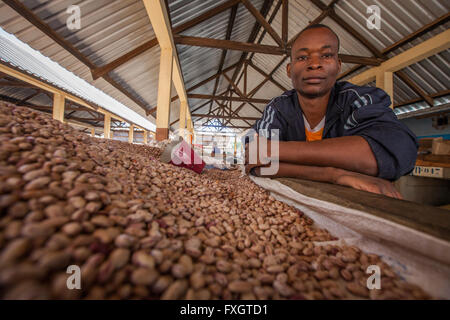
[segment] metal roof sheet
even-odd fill
[[[59,34],[71,43],[98,66],[105,65],[154,37],[153,31],[141,0],[86,0],[82,1],[60,0],[23,0],[23,4],[47,23]],[[335,13],[348,23],[379,50],[383,49],[450,11],[450,1],[446,0],[361,0],[357,1],[341,0],[335,4]],[[144,110],[102,78],[93,82],[89,68],[82,63],[6,5],[0,2],[0,25],[34,48],[144,117]],[[124,87],[138,100],[150,107],[156,106],[159,69],[159,48],[156,46],[110,72],[110,76]],[[219,66],[222,50],[181,45],[177,46],[186,89],[215,74]],[[450,51],[447,50],[404,69],[405,73],[428,94],[450,89],[450,74],[449,69]],[[168,0],[168,7],[174,28],[226,2],[226,0]],[[320,15],[321,11],[309,0],[289,0],[289,10],[288,33],[289,39]],[[224,39],[231,10],[229,9],[184,31],[183,35]],[[341,53],[365,56],[372,56],[371,52],[361,43],[331,19],[327,18],[321,22],[332,27],[341,39]],[[243,5],[239,4],[230,40],[246,42],[256,20]],[[71,4],[79,5],[82,13],[82,29],[70,32],[64,25],[68,15],[65,10]],[[419,96],[396,76],[394,80],[394,103],[403,103]],[[381,8],[382,30],[370,30],[366,27],[367,5],[377,5]],[[252,62],[268,74],[283,57],[274,55],[254,54]],[[450,22],[442,25],[393,51],[386,56],[391,57],[449,28]],[[274,79],[288,89],[293,86],[286,74],[286,60],[273,75]],[[268,82],[255,96],[265,98],[281,94],[282,89]],[[224,64],[224,68],[237,62],[243,53],[229,49]],[[215,79],[197,89],[192,93],[213,94]],[[281,9],[279,9],[270,25],[281,35]],[[255,71],[249,74],[249,90],[260,82],[261,76]],[[247,104],[238,114],[245,116],[258,116],[258,112]],[[229,87],[228,81],[220,77],[216,94],[223,92]],[[206,101],[199,99],[188,99],[192,111]],[[176,120],[179,106],[172,102],[171,121]],[[266,33],[261,44],[276,45],[270,35]],[[251,0],[252,4],[260,11],[264,0]],[[278,0],[274,0],[267,17],[275,10]],[[209,104],[195,112],[196,113],[209,112]],[[344,63],[341,70],[345,71],[355,65]],[[240,104],[233,102],[232,107],[234,111]],[[236,125],[242,122],[234,119],[231,123]],[[332,0],[321,0],[326,6]],[[177,95],[174,89],[171,96]],[[263,32],[261,27],[259,35]]]
[[[81,98],[120,116],[148,130],[155,131],[155,125],[113,98],[62,67],[58,64],[19,40],[13,35],[9,34],[0,28],[0,58],[3,62],[20,69],[27,73],[39,78],[52,85],[63,90],[71,93]]]

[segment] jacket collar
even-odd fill
[[[331,91],[327,107],[325,122],[325,125],[323,133],[324,138],[332,126],[339,118],[340,113],[344,110],[337,104],[337,97],[340,85],[336,82]],[[294,88],[292,96],[294,109],[291,112],[291,114],[287,120],[291,126],[292,125],[296,124],[299,130],[300,137],[306,140],[305,130],[305,126],[302,113],[302,110],[299,103],[297,93]]]

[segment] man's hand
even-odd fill
[[[383,179],[362,174],[343,170],[340,170],[334,182],[336,184],[352,187],[352,188],[379,194],[399,199],[403,199],[401,195],[395,188],[392,182]]]
[[[269,161],[270,153],[270,141],[263,137],[259,137],[256,133],[253,141],[245,145],[245,173],[248,174],[254,168],[262,167],[266,167],[270,166],[270,159]],[[267,155],[264,157],[260,157],[261,153],[260,147],[260,143],[265,139],[265,145],[267,146],[267,150],[262,150],[262,154]],[[251,146],[256,149],[256,155],[253,155],[252,159],[254,163],[250,163],[250,152]],[[256,157],[256,163],[254,160]],[[255,146],[256,143],[256,148]]]

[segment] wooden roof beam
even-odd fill
[[[204,118],[207,117],[220,119],[224,119],[241,120],[258,120],[261,118],[257,117],[235,117],[224,115],[205,114],[192,114],[192,117]]]
[[[375,79],[377,73],[384,72],[395,72],[438,53],[449,48],[450,46],[450,30],[447,30],[403,52],[392,58],[387,60],[377,67],[374,67],[357,75],[357,76],[351,78],[349,81],[355,84],[365,84]]]
[[[265,19],[263,15],[251,4],[249,0],[241,0],[241,1],[250,12],[256,19],[260,24],[271,36],[280,47],[284,47],[284,44],[282,40],[277,33]]]
[[[194,37],[178,35],[174,35],[175,43],[185,45],[204,47],[233,50],[248,52],[264,53],[266,54],[281,55],[286,54],[286,50],[282,48],[274,46],[266,45],[259,45],[252,43],[241,42],[229,40],[212,39],[210,38]]]
[[[161,0],[143,0],[147,12],[160,47],[162,52],[169,49],[172,53],[173,62],[172,75],[172,80],[175,88],[181,101],[187,103],[188,101],[187,95],[184,84],[184,81],[174,41],[167,11],[164,2]],[[186,115],[189,123],[191,118],[189,108],[187,106]],[[170,102],[170,95],[169,97],[169,104]]]
[[[336,14],[332,7],[329,12],[329,17],[333,19],[337,23],[344,29],[359,41],[365,46],[378,58],[382,58],[382,53],[369,41],[365,38],[342,18]],[[328,9],[327,5],[326,5],[320,0],[310,0],[313,4],[317,6],[320,10],[324,11]]]
[[[270,100],[268,99],[258,99],[250,98],[234,97],[218,96],[214,96],[202,94],[188,94],[188,98],[202,99],[206,99],[210,100],[211,99],[215,100],[234,101],[246,102],[259,103],[266,104],[270,102]]]
[[[92,70],[92,75],[94,80],[104,75],[120,66],[150,49],[157,45],[159,40],[155,37],[120,57],[109,63],[103,66],[96,68]],[[214,8],[213,8],[206,12],[181,25],[172,29],[172,33],[180,33],[220,13],[239,3],[240,0],[230,0]]]

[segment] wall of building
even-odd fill
[[[415,133],[418,138],[431,137],[444,137],[444,139],[450,139],[450,126],[439,130],[433,127],[432,118],[417,119],[413,118],[409,118],[407,119],[399,120],[406,125]]]

